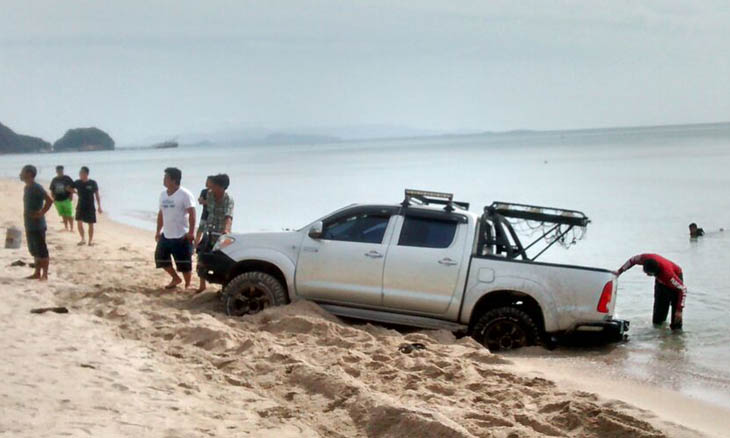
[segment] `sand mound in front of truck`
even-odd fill
[[[184,295],[172,297],[157,293],[123,294],[123,307],[137,310],[119,312],[120,298],[110,299],[109,294],[99,293],[96,298],[89,294],[82,300],[93,307],[95,313],[116,322],[122,336],[137,339],[174,358],[183,371],[197,370],[202,379],[233,387],[239,386],[275,401],[276,405],[259,414],[305,423],[322,436],[434,437],[533,436],[538,435],[600,437],[604,436],[649,437],[664,435],[639,417],[639,412],[604,401],[592,394],[562,391],[548,380],[520,376],[509,371],[505,360],[493,354],[470,338],[456,339],[451,333],[440,331],[417,331],[406,334],[379,325],[344,322],[312,303],[303,301],[237,319],[227,317],[221,313],[214,294],[204,294],[185,301]],[[424,344],[424,349],[413,348],[404,354],[402,345]]]

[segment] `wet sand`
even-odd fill
[[[611,392],[577,376],[558,376],[554,370],[528,358],[503,358],[492,354],[468,338],[457,340],[447,332],[419,331],[405,335],[377,325],[345,323],[312,303],[300,302],[241,319],[226,318],[213,289],[196,296],[190,291],[165,291],[166,276],[152,267],[153,234],[99,218],[96,247],[77,247],[78,235],[64,232],[54,210],[48,213],[51,270],[49,283],[22,280],[31,270],[27,267],[8,267],[15,260],[31,261],[25,248],[0,251],[0,288],[4,296],[0,304],[0,348],[3,352],[0,387],[0,432],[13,436],[149,436],[153,437],[254,436],[502,437],[539,436],[624,437],[703,436],[699,433],[670,421],[673,413],[636,407],[630,395]],[[22,224],[22,184],[0,179],[0,228]],[[30,314],[31,307],[66,306],[69,314]],[[704,434],[721,436],[729,425],[720,419],[704,428]],[[422,342],[427,348],[407,355],[397,351],[403,342]],[[682,409],[700,414],[705,406],[684,398]]]

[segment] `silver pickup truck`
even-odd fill
[[[618,279],[610,270],[537,262],[536,258],[556,242],[564,242],[569,232],[585,228],[590,221],[583,213],[576,211],[496,202],[484,208],[483,214],[471,213],[467,203],[454,201],[452,194],[407,190],[404,202],[393,205],[351,205],[336,211],[296,231],[269,233],[230,234],[219,237],[212,251],[200,254],[198,272],[209,281],[223,285],[222,296],[227,314],[237,316],[302,299],[314,301],[333,314],[371,321],[467,333],[493,351],[544,343],[558,334],[588,332],[617,340],[624,337],[629,322],[613,319]],[[545,232],[528,246],[523,246],[513,226],[519,220]],[[531,258],[526,252],[539,242],[545,247]]]

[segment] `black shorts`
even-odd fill
[[[76,212],[75,219],[82,222],[91,224],[96,223],[96,210],[93,208],[78,208],[77,206]]]
[[[679,303],[679,294],[676,289],[666,286],[656,281],[655,286],[653,313],[652,321],[656,325],[663,324],[666,320],[671,306],[671,319],[670,328],[675,329],[682,329],[682,322],[677,322],[675,319],[675,313],[677,310]],[[680,274],[679,279],[683,281],[683,276]]]
[[[35,258],[44,259],[49,257],[48,249],[46,242],[46,230],[37,230],[35,231],[26,231],[26,235],[28,248],[31,255]]]
[[[176,239],[166,239],[163,234],[158,241],[155,253],[156,268],[166,268],[172,266],[171,258],[174,259],[177,271],[182,272],[192,272],[192,265],[193,243],[183,237]]]

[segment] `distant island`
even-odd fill
[[[105,132],[95,127],[88,128],[78,128],[69,130],[58,140],[53,145],[53,152],[80,151],[114,150],[115,146],[114,140]]]
[[[0,154],[5,153],[28,153],[51,152],[52,148],[51,144],[40,138],[15,133],[12,129],[0,123]]]
[[[40,138],[16,133],[10,128],[0,123],[0,154],[17,153],[35,153],[58,152],[81,151],[115,150],[115,141],[104,131],[95,127],[70,129],[62,137],[52,144]]]
[[[162,149],[177,148],[179,145],[177,141],[171,140],[166,141],[154,144],[149,148],[158,149]]]
[[[282,132],[278,132],[267,135],[263,140],[263,143],[275,145],[278,144],[284,145],[307,144],[320,144],[341,142],[343,139],[332,136],[308,134],[295,134]]]

